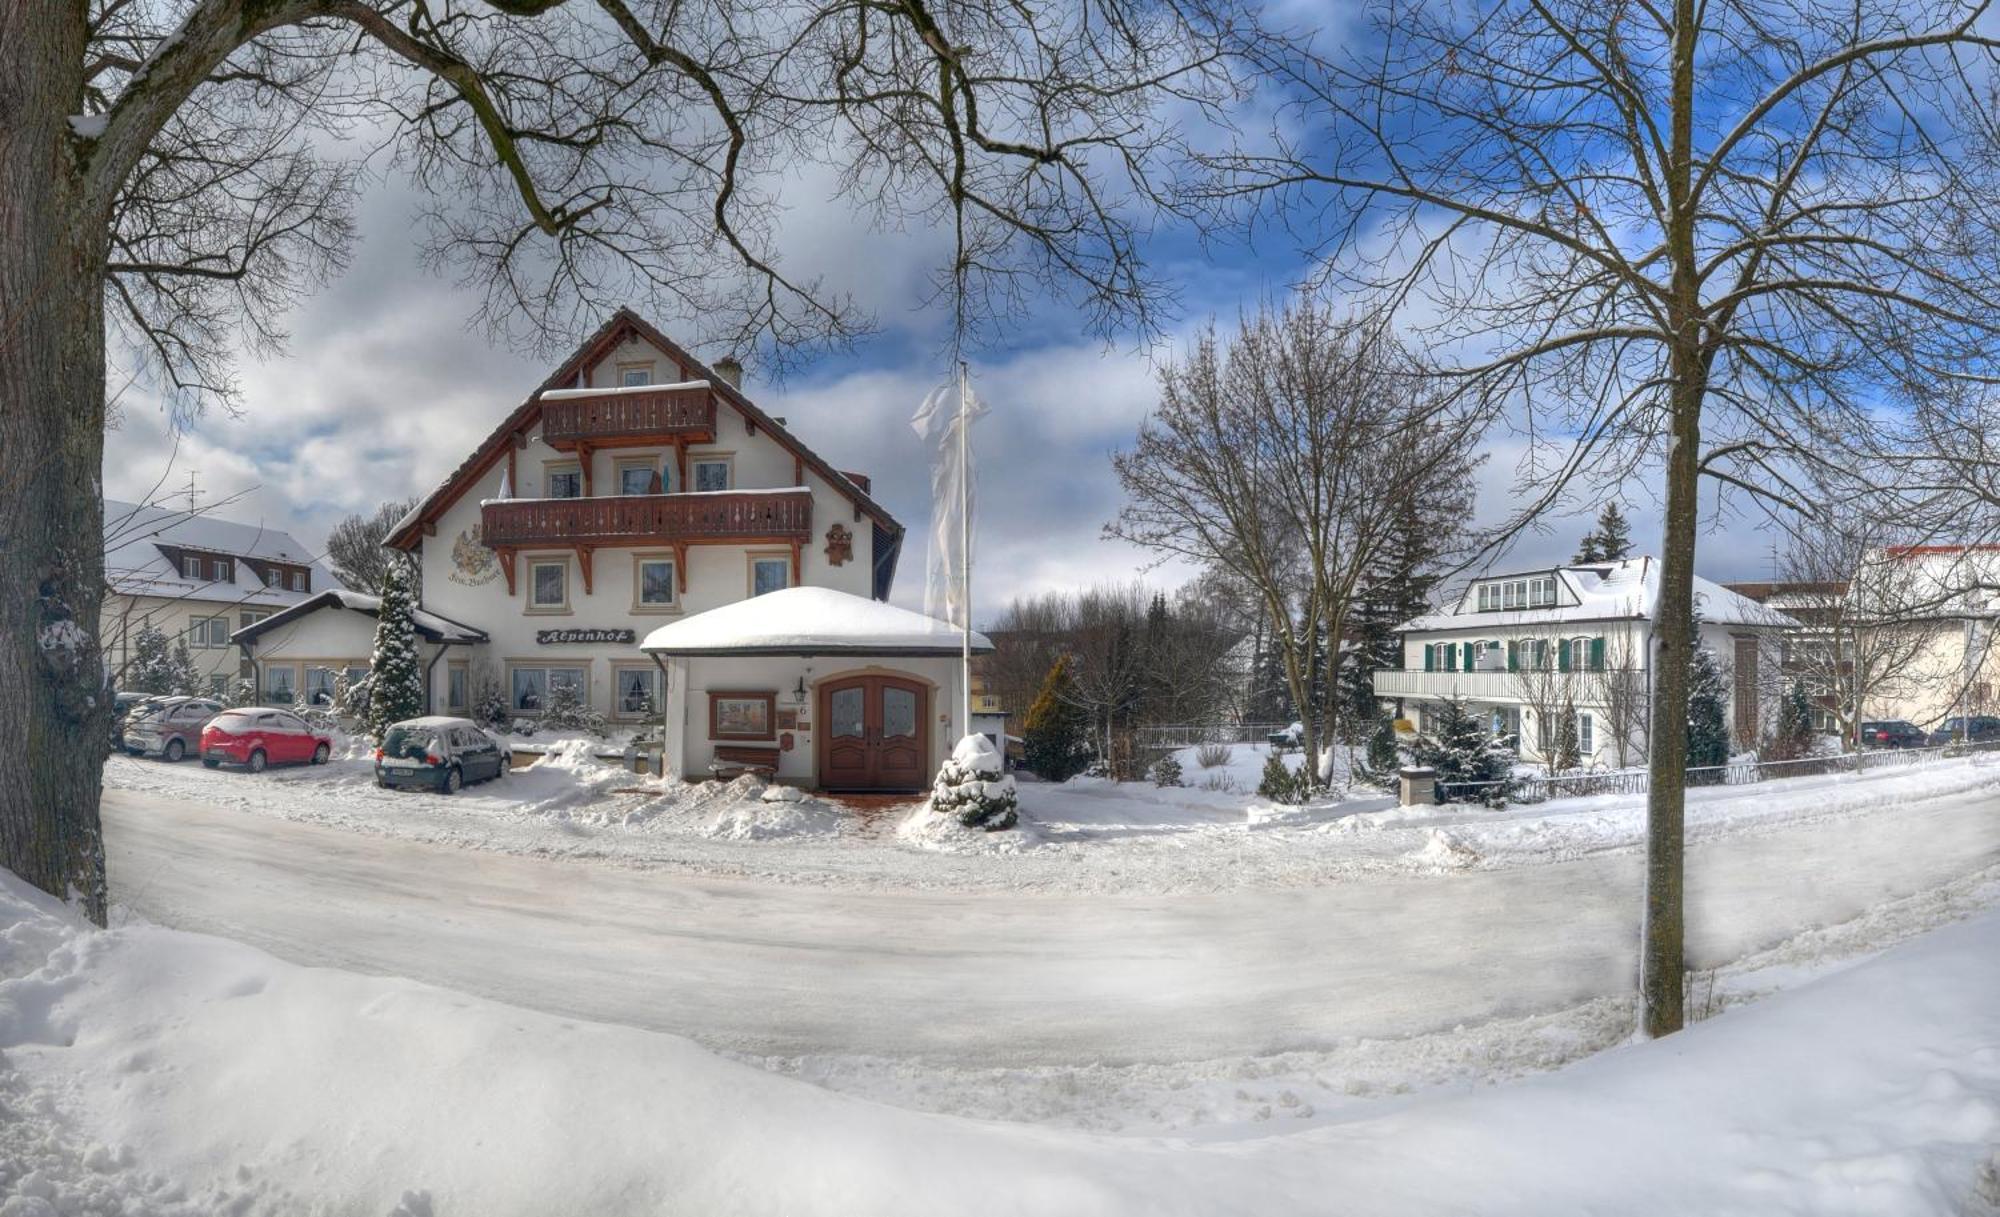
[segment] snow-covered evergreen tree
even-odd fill
[[[490,666],[482,664],[474,673],[473,695],[471,710],[474,721],[484,726],[504,730],[512,725],[512,706],[498,673]]]
[[[1086,716],[1075,704],[1070,694],[1071,681],[1069,657],[1061,656],[1052,666],[1024,721],[1023,736],[1024,759],[1028,769],[1046,781],[1063,782],[1083,771],[1090,761],[1089,728]]]
[[[1437,569],[1449,530],[1433,528],[1418,514],[1399,528],[1397,540],[1376,572],[1371,574],[1357,596],[1349,626],[1355,643],[1338,674],[1342,703],[1343,733],[1352,744],[1368,740],[1377,733],[1379,700],[1374,693],[1373,676],[1376,671],[1401,669],[1403,663],[1401,625],[1429,611],[1431,596],[1438,580]]]
[[[1721,667],[1714,653],[1698,641],[1691,659],[1691,677],[1688,710],[1688,740],[1686,764],[1691,769],[1704,769],[1727,765],[1732,745],[1727,720],[1728,689]],[[1698,775],[1701,782],[1718,781],[1720,775]]]
[[[193,696],[203,691],[204,682],[200,671],[192,657],[185,638],[176,641],[168,663],[167,692],[178,695]]]
[[[1780,700],[1778,716],[1772,737],[1764,746],[1764,760],[1785,761],[1800,759],[1812,754],[1814,738],[1813,714],[1810,698],[1802,681],[1795,679]]]
[[[1302,804],[1310,797],[1313,788],[1309,776],[1309,767],[1302,762],[1296,769],[1286,763],[1284,750],[1273,747],[1267,756],[1257,790],[1258,796],[1283,804]]]
[[[989,738],[981,733],[971,733],[961,739],[937,775],[929,805],[934,812],[953,817],[961,826],[993,832],[1015,828],[1019,816],[1014,778],[1005,774],[1002,759]]]
[[[122,689],[126,691],[162,695],[172,692],[172,664],[171,645],[163,632],[148,623],[134,635],[131,658],[125,670]]]
[[[1508,792],[1507,782],[1516,759],[1513,737],[1492,735],[1480,718],[1467,711],[1464,701],[1455,697],[1426,705],[1427,731],[1417,736],[1410,749],[1414,763],[1435,770],[1439,801],[1479,801],[1491,807],[1504,806]]]
[[[585,703],[574,687],[566,683],[552,688],[541,717],[543,725],[554,729],[581,730],[600,737],[604,736],[607,730],[605,718]]]
[[[333,706],[334,713],[344,726],[349,728],[369,721],[369,709],[371,698],[372,678],[366,675],[357,680],[350,681],[343,670],[336,676],[334,689]]]
[[[1157,787],[1179,787],[1183,785],[1183,769],[1175,753],[1168,752],[1157,759],[1150,768],[1149,776]]]
[[[370,675],[370,703],[366,724],[371,735],[380,740],[390,725],[424,713],[423,681],[406,563],[389,563],[384,575]]]

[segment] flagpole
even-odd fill
[[[966,361],[959,360],[959,430],[961,543],[962,579],[961,600],[963,610],[961,672],[962,707],[961,736],[971,735],[970,648],[972,603],[971,596],[971,502],[970,489],[972,470],[969,461],[969,418]]]

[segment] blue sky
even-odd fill
[[[359,242],[350,271],[291,314],[289,347],[281,357],[241,363],[242,411],[197,418],[176,441],[167,415],[135,388],[121,397],[121,424],[108,440],[104,484],[112,497],[142,497],[156,482],[181,489],[191,469],[206,501],[241,494],[225,515],[287,529],[315,547],[339,517],[432,488],[546,373],[551,362],[467,329],[475,296],[419,268],[412,233],[416,200],[392,181],[369,193],[359,215]],[[1131,437],[1153,402],[1156,366],[1211,317],[1228,327],[1240,310],[1286,291],[1304,269],[1283,239],[1200,249],[1185,231],[1167,229],[1153,244],[1154,265],[1178,288],[1183,308],[1171,332],[1158,344],[1092,341],[1061,300],[1046,300],[973,357],[973,380],[994,411],[976,430],[981,488],[976,583],[981,621],[1012,595],[1143,576],[1166,586],[1186,578],[1184,567],[1149,568],[1150,556],[1099,535],[1121,502],[1108,457]],[[949,375],[941,309],[919,305],[941,249],[936,233],[871,232],[848,221],[807,183],[796,186],[783,239],[789,266],[819,273],[856,296],[877,318],[880,332],[850,351],[827,354],[775,383],[752,363],[746,388],[839,467],[870,473],[884,502],[910,529],[895,598],[907,604],[919,600],[929,509],[927,469],[907,420],[928,388]],[[1705,540],[1701,570],[1715,578],[1764,578],[1770,567],[1768,539],[1739,521],[1720,521],[1721,531]],[[1551,519],[1499,563],[1511,569],[1565,559],[1589,523],[1580,516]],[[1522,444],[1498,432],[1489,437],[1480,515],[1492,520],[1504,512]],[[1624,496],[1640,549],[1653,549],[1659,518],[1651,486],[1633,485]],[[692,334],[685,318],[654,318],[668,333]]]

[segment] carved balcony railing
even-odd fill
[[[482,505],[482,540],[490,547],[577,546],[610,547],[761,542],[806,543],[812,536],[812,496],[803,490],[746,490],[723,492],[492,501]]]
[[[560,450],[641,446],[675,442],[706,442],[714,438],[716,423],[716,402],[705,383],[683,386],[663,386],[649,392],[613,391],[555,397],[545,393],[542,400],[542,432],[545,442]]]

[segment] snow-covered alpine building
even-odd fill
[[[871,495],[869,478],[837,470],[741,391],[733,364],[708,367],[630,310],[621,309],[496,426],[392,532],[387,542],[419,563],[422,609],[478,638],[438,643],[428,695],[436,713],[466,713],[482,690],[497,689],[517,716],[533,719],[564,686],[616,724],[664,723],[668,770],[695,778],[738,765],[775,770],[781,779],[824,788],[915,790],[925,786],[960,735],[959,635],[944,624],[887,604],[905,530]],[[332,602],[286,621],[295,651],[317,648],[312,631],[352,630],[363,615]]]
[[[1602,767],[1638,764],[1644,759],[1660,566],[1652,557],[1641,557],[1479,577],[1451,605],[1402,625],[1404,669],[1379,671],[1373,676],[1376,695],[1396,702],[1420,730],[1430,705],[1450,696],[1462,699],[1499,734],[1513,735],[1524,759],[1541,760],[1568,716],[1580,765]],[[1754,746],[1767,724],[1780,680],[1782,639],[1799,624],[1786,615],[1697,576],[1693,585],[1703,644],[1716,654],[1730,687],[1730,727],[1740,745]]]

